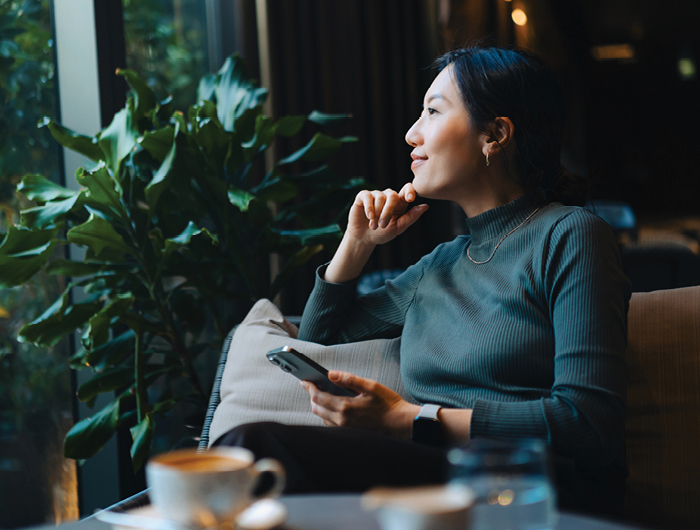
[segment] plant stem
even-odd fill
[[[144,354],[142,351],[141,334],[136,332],[135,341],[135,392],[137,408],[137,419],[139,423],[144,419],[148,410],[148,396],[145,381],[145,363]]]

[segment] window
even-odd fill
[[[78,515],[75,463],[62,458],[62,439],[72,424],[71,390],[67,343],[63,342],[50,349],[18,343],[16,339],[19,328],[44,310],[64,288],[63,278],[39,274],[26,286],[0,290],[0,528],[7,528],[75,519]],[[31,206],[30,202],[14,190],[24,174],[32,173],[40,174],[58,183],[60,176],[60,147],[46,128],[37,128],[37,122],[45,116],[57,116],[57,106],[54,76],[53,48],[48,0],[13,0],[0,3],[0,239],[4,238],[10,225],[19,221],[19,210]],[[26,499],[31,499],[31,509],[27,508]]]
[[[199,79],[209,71],[208,37],[207,30],[207,12],[205,0],[124,0],[124,25],[127,65],[145,79],[162,99],[172,94],[175,109],[185,110],[195,102]]]

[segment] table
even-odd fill
[[[380,530],[377,522],[372,514],[364,511],[360,505],[360,494],[346,494],[344,495],[294,495],[284,496],[280,499],[287,507],[289,511],[288,521],[283,528],[287,530]],[[555,530],[640,530],[635,527],[585,516],[562,513]],[[111,526],[92,517],[77,522],[58,525],[58,530],[111,530]],[[49,526],[35,527],[35,530],[55,530],[57,526]]]

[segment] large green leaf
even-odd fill
[[[218,116],[226,131],[232,132],[235,128],[235,121],[245,110],[263,104],[267,96],[267,89],[261,88],[256,88],[246,75],[243,62],[238,56],[228,57],[217,74],[214,93],[216,97]]]
[[[336,224],[320,228],[300,230],[282,230],[276,231],[279,235],[283,243],[297,242],[305,246],[322,244],[335,241],[342,236],[342,229]]]
[[[87,200],[91,203],[95,202],[101,205],[108,207],[114,212],[120,215],[127,215],[121,202],[121,197],[122,189],[117,179],[110,176],[108,170],[103,166],[92,172],[87,171],[82,168],[78,169],[75,176],[77,181],[88,190]]]
[[[104,370],[122,361],[128,355],[134,351],[135,334],[130,330],[119,335],[108,342],[88,352],[84,352],[83,359],[84,363],[97,371]]]
[[[288,201],[297,196],[299,189],[295,184],[279,177],[276,177],[263,183],[253,190],[261,201],[282,202]]]
[[[205,101],[201,101],[196,105],[192,107],[193,112],[196,117],[196,123],[204,121],[212,121],[214,124],[223,129],[223,124],[219,120],[217,106],[214,102],[206,100]]]
[[[99,300],[70,304],[70,293],[71,285],[67,290],[41,315],[21,328],[18,333],[18,341],[23,342],[28,342],[43,346],[53,346],[66,336],[82,326],[102,307],[102,302]]]
[[[57,243],[54,239],[59,229],[33,230],[21,227],[10,226],[8,232],[0,245],[0,288],[8,288],[23,284],[39,271],[50,258]]]
[[[208,118],[200,122],[199,128],[194,137],[197,143],[206,153],[210,158],[210,162],[214,170],[219,174],[223,174],[224,168],[224,161],[229,150],[229,144],[231,141],[232,134],[225,131],[211,119]]]
[[[27,198],[33,201],[42,203],[59,199],[66,199],[74,196],[78,194],[79,190],[70,190],[51,181],[40,175],[28,174],[23,176],[22,180],[16,189],[22,192]]]
[[[139,143],[155,160],[162,163],[172,148],[175,140],[175,127],[168,125],[169,126],[152,131],[145,132]]]
[[[55,229],[31,229],[11,225],[5,237],[0,245],[0,255],[10,256],[15,255],[20,255],[37,248],[42,247],[53,240],[59,230]]]
[[[133,102],[130,100],[125,108],[116,113],[112,121],[109,126],[100,132],[98,144],[104,154],[104,158],[107,166],[112,172],[115,178],[119,178],[121,163],[131,152],[136,145],[139,135],[137,127],[133,119]]]
[[[255,195],[254,195],[247,191],[240,189],[235,186],[230,186],[228,192],[228,197],[230,202],[240,210],[244,212],[247,211],[250,205],[251,201],[255,199]]]
[[[241,143],[248,141],[254,136],[258,116],[262,115],[263,109],[262,105],[246,109],[236,118],[234,131]]]
[[[171,400],[167,400],[156,404],[153,411],[147,413],[145,417],[136,425],[130,428],[133,442],[130,451],[135,472],[141,467],[148,457],[151,447],[155,430],[155,414],[164,414],[171,409],[175,405],[175,401]]]
[[[123,314],[130,310],[136,298],[130,294],[132,293],[118,294],[114,299],[110,300],[106,306],[89,319],[88,327],[84,333],[82,339],[83,346],[89,351],[106,343],[109,338],[109,332],[113,319],[115,320]]]
[[[300,132],[300,131],[307,119],[303,114],[299,116],[286,116],[279,119],[275,124],[275,128],[276,134],[286,137],[290,137],[295,135]]]
[[[74,459],[87,459],[97,454],[112,437],[118,425],[120,404],[120,396],[96,414],[82,420],[73,426],[67,434],[64,441],[64,457]]]
[[[78,134],[69,129],[58,124],[46,116],[39,124],[40,127],[47,126],[51,133],[58,143],[65,147],[84,155],[94,161],[97,162],[104,159],[104,153],[99,147],[97,138],[90,137]]]
[[[59,275],[69,277],[77,277],[89,275],[97,273],[101,269],[102,265],[98,264],[90,264],[61,259],[51,262],[47,267],[45,273],[52,275]]]
[[[109,222],[92,212],[88,221],[68,231],[67,236],[68,241],[75,244],[87,246],[93,250],[96,256],[100,256],[104,249],[113,250],[129,253],[131,250]]]
[[[80,401],[87,402],[95,398],[102,393],[123,389],[134,385],[134,369],[133,365],[110,368],[98,373],[91,379],[81,385],[78,390],[77,395]],[[145,375],[147,383],[153,381],[160,375],[182,368],[175,366],[168,366],[164,367],[157,365],[149,365]]]
[[[211,100],[214,96],[217,80],[217,74],[208,74],[201,78],[198,86],[197,97],[197,103],[200,103],[204,101]]]
[[[325,126],[338,124],[343,123],[347,121],[352,118],[352,114],[329,114],[323,113],[315,110],[308,116],[308,120],[317,124]]]
[[[307,145],[277,163],[278,166],[288,164],[299,161],[314,162],[324,160],[336,154],[344,142],[354,141],[354,138],[347,138],[335,139],[321,133],[316,133]]]
[[[169,182],[175,171],[174,164],[177,153],[177,141],[174,140],[170,148],[161,165],[151,181],[145,189],[146,196],[149,201],[149,210],[154,211],[159,198],[163,191],[169,186]],[[176,140],[181,124],[177,121],[174,130],[174,137]]]
[[[149,412],[138,424],[130,428],[130,432],[133,440],[130,452],[132,460],[134,472],[138,471],[146,460],[149,454],[152,443],[155,430],[155,423],[152,412]]]
[[[246,160],[250,161],[255,154],[269,145],[273,140],[275,133],[275,125],[272,119],[260,114],[256,119],[255,128],[255,134],[249,141],[242,144],[246,151]]]
[[[200,234],[204,234],[210,239],[212,244],[218,244],[218,237],[205,228],[198,228],[191,220],[185,229],[176,237],[165,240],[163,252],[165,258],[178,249],[189,244],[192,238]]]
[[[30,228],[45,228],[54,227],[63,221],[68,214],[82,208],[86,197],[86,192],[83,190],[68,198],[50,201],[45,204],[46,205],[26,209],[21,211],[21,221],[22,225]]]
[[[138,76],[135,71],[128,69],[117,69],[116,74],[125,77],[131,88],[131,93],[134,99],[134,116],[138,119],[145,117],[156,106],[156,99],[155,94],[145,81]]]
[[[79,400],[85,402],[93,399],[101,393],[112,391],[124,388],[133,384],[134,374],[133,366],[126,366],[109,369],[97,374],[91,379],[80,386],[77,392],[77,396]]]

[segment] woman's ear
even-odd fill
[[[501,149],[506,149],[513,139],[514,137],[515,128],[513,122],[507,117],[496,117],[491,125],[484,150],[484,154],[493,155]]]

